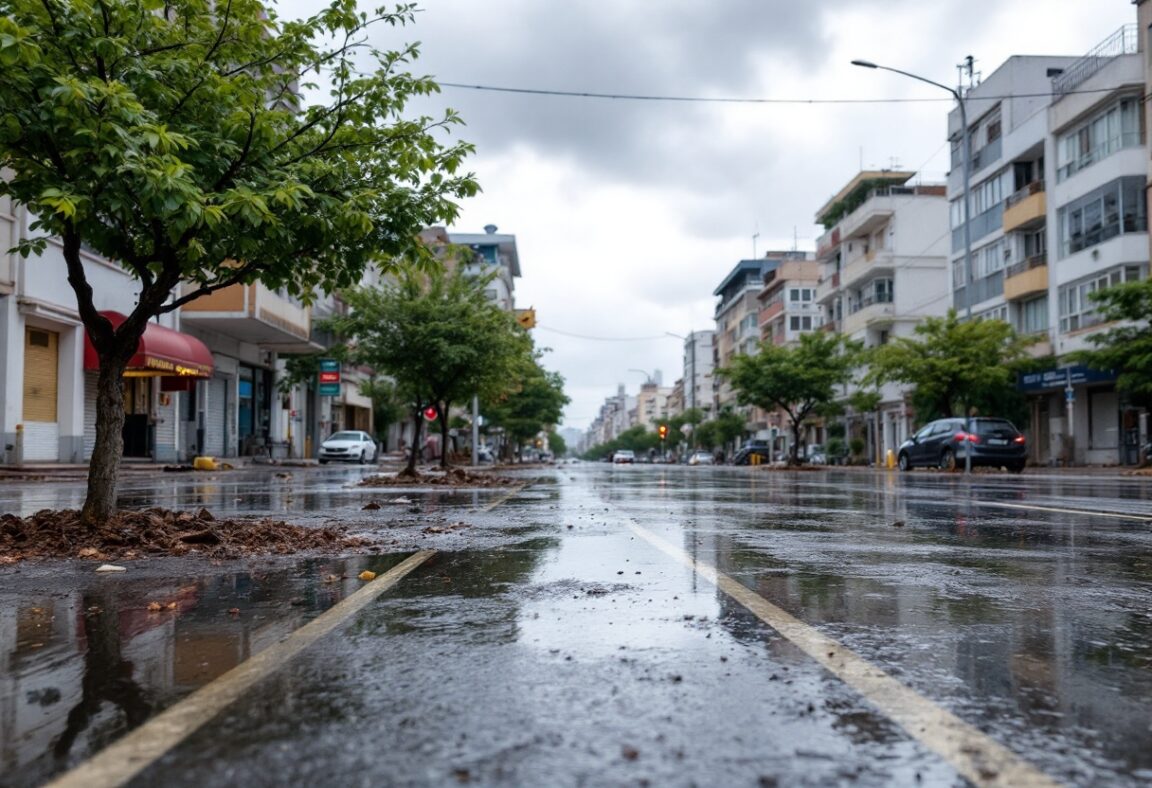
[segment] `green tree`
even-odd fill
[[[509,438],[509,445],[519,447],[543,431],[560,422],[563,410],[570,400],[564,393],[564,378],[558,373],[549,371],[543,368],[537,353],[525,367],[516,385],[511,389],[483,404],[482,411],[489,425],[503,428]]]
[[[365,365],[392,378],[402,398],[412,406],[413,440],[405,473],[415,476],[425,407],[435,406],[441,431],[441,467],[448,466],[449,411],[452,405],[468,401],[474,396],[493,399],[506,391],[523,373],[531,359],[531,338],[515,324],[514,316],[489,301],[484,291],[491,277],[472,277],[457,268],[447,272],[436,268],[429,272],[403,271],[380,288],[356,288],[343,294],[350,312],[325,321],[325,326],[349,341],[334,353],[351,363]]]
[[[393,51],[366,50],[361,42],[370,26],[402,26],[414,20],[413,5],[363,15],[350,0],[338,0],[305,21],[284,21],[259,0],[107,0],[4,0],[0,5],[0,168],[6,170],[0,193],[30,208],[38,235],[18,246],[24,256],[46,249],[47,237],[58,237],[81,320],[99,358],[96,432],[82,521],[95,528],[113,514],[122,444],[122,375],[150,319],[222,288],[259,281],[301,298],[354,285],[369,264],[389,265],[417,248],[411,239],[426,225],[451,221],[458,212],[454,200],[477,192],[473,177],[456,173],[471,146],[441,142],[441,133],[459,121],[452,111],[438,121],[406,112],[408,101],[438,90],[434,81],[407,72],[418,51],[411,46]],[[100,314],[84,246],[121,265],[135,279],[135,306],[118,327]],[[318,82],[330,85],[325,98],[307,105],[300,95],[319,95]]]
[[[1074,360],[1100,370],[1115,370],[1117,374],[1117,389],[1127,393],[1133,402],[1148,407],[1152,406],[1152,279],[1122,284],[1097,291],[1090,296],[1098,305],[1098,310],[1101,320],[1122,322],[1117,326],[1091,336],[1087,339],[1097,347],[1093,350],[1082,351],[1073,355]]]
[[[834,333],[812,332],[801,335],[799,342],[791,346],[777,346],[762,342],[756,355],[737,355],[728,366],[716,372],[729,380],[737,393],[738,401],[770,411],[779,408],[789,417],[793,437],[790,464],[800,464],[801,425],[808,416],[830,406],[836,399],[836,387],[845,382],[858,362],[859,346]]]
[[[558,458],[566,455],[568,449],[567,444],[563,437],[555,430],[548,431],[548,444],[554,456]]]
[[[1017,374],[1034,363],[1026,350],[1035,340],[1018,336],[1009,324],[1000,320],[961,321],[953,309],[945,317],[928,317],[914,329],[914,337],[899,337],[871,351],[865,380],[878,384],[893,382],[913,385],[912,401],[920,422],[961,414],[966,406],[979,412],[1008,415],[1019,410],[1023,399],[1017,388]]]
[[[373,407],[373,422],[375,434],[378,440],[382,440],[387,433],[388,426],[401,422],[406,416],[407,407],[395,382],[386,377],[377,376],[363,382],[359,385],[361,394],[371,399]]]
[[[668,419],[667,423],[669,431],[669,441],[677,444],[687,436],[689,447],[696,445],[696,427],[705,420],[705,412],[699,408],[689,408]],[[685,426],[690,427],[686,432]]]

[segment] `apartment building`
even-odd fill
[[[785,261],[776,269],[765,274],[763,289],[757,297],[760,303],[759,314],[760,337],[763,342],[774,345],[785,345],[796,341],[801,334],[822,328],[823,314],[816,300],[816,295],[820,274],[820,265],[811,253],[805,253],[804,259]]]
[[[715,383],[713,376],[716,332],[711,330],[690,331],[684,339],[683,372],[683,410],[696,408],[704,412],[706,420],[714,413]]]
[[[965,270],[962,169],[959,165],[962,132],[958,108],[948,117],[955,165],[949,179],[953,303],[962,314],[1005,319],[1020,332],[1036,336],[1035,354],[1051,359],[1046,370],[1024,376],[1020,385],[1030,399],[1030,459],[1038,464],[1135,463],[1147,416],[1118,396],[1113,371],[1092,370],[1067,360],[1069,353],[1091,346],[1087,338],[1104,328],[1088,294],[1107,286],[1148,277],[1147,184],[1148,168],[1142,100],[1146,74],[1135,24],[1119,30],[1082,57],[1012,57],[986,80],[966,93],[972,160],[970,184],[972,268]]]
[[[823,330],[837,331],[869,348],[887,343],[891,338],[910,336],[923,317],[947,313],[949,290],[947,267],[948,231],[946,188],[944,184],[913,184],[913,172],[888,170],[860,171],[816,213],[816,219],[827,231],[818,239],[816,257],[821,270],[814,297],[822,312]],[[888,449],[895,450],[908,435],[915,419],[906,402],[905,387],[890,383],[881,388],[879,409],[872,414],[851,414],[866,439],[868,456],[881,461]]]

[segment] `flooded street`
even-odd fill
[[[134,560],[120,576],[96,575],[91,562],[37,563],[0,568],[0,784],[38,786],[76,766],[76,780],[100,783],[84,762],[116,741],[150,753],[129,775],[134,785],[335,784],[526,784],[946,785],[1014,783],[1141,785],[1152,777],[1152,489],[1146,480],[1113,476],[905,474],[838,470],[775,472],[747,468],[581,465],[523,473],[523,487],[482,489],[355,488],[366,469],[342,468],[129,478],[122,491],[123,506],[208,507],[217,514],[267,515],[388,537],[378,553],[214,562],[192,558]],[[211,694],[262,652],[270,658],[267,673],[157,751],[150,719]],[[0,511],[20,513],[79,504],[84,488],[76,481],[0,485]],[[366,568],[382,576],[419,551],[434,551],[351,614],[338,607],[371,587],[356,577]],[[333,616],[326,634],[282,659],[276,656],[304,630]]]

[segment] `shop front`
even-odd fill
[[[181,332],[150,322],[140,340],[137,351],[129,361],[123,377],[125,420],[123,428],[124,456],[128,458],[150,458],[155,461],[170,462],[177,458],[178,428],[181,416],[180,397],[193,397],[197,380],[211,378],[214,366],[212,356],[205,345],[197,339]],[[85,377],[85,453],[90,455],[95,436],[96,384],[99,361],[91,342],[85,337],[84,359]],[[101,312],[116,328],[126,317],[116,312]]]
[[[1142,430],[1146,430],[1147,418],[1143,411],[1128,404],[1115,386],[1115,372],[1090,369],[1081,365],[1067,365],[1021,376],[1017,387],[1028,396],[1031,410],[1030,459],[1033,463],[1064,466],[1089,464],[1096,465],[1137,464]]]

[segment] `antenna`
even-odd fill
[[[756,242],[759,236],[758,227],[757,225],[757,230],[752,236],[752,259],[757,259],[757,246]]]
[[[964,58],[962,62],[956,66],[958,73],[958,86],[962,92],[965,88],[964,81],[967,76],[967,90],[971,90],[980,83],[981,72],[976,71],[974,67],[975,59],[971,54]]]

